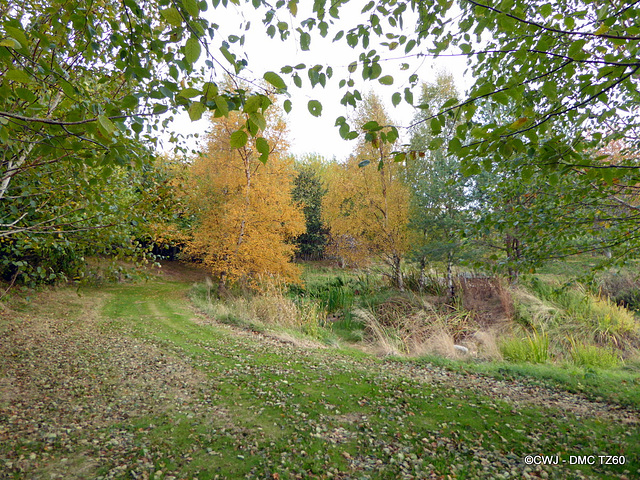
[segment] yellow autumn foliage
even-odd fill
[[[269,141],[270,150],[268,163],[262,164],[251,138],[242,148],[231,148],[230,143],[231,134],[245,125],[245,115],[231,112],[228,117],[212,118],[212,128],[204,153],[193,161],[185,182],[193,213],[198,220],[186,252],[201,259],[221,282],[243,280],[254,284],[257,278],[277,276],[290,281],[298,281],[300,269],[291,262],[295,248],[291,241],[306,229],[302,209],[292,202],[291,192],[294,175],[293,162],[288,155],[287,128],[276,107],[272,106],[265,116],[267,127],[258,134]]]
[[[361,265],[374,256],[382,256],[392,268],[394,276],[401,286],[400,271],[400,262],[409,245],[408,219],[410,192],[401,177],[403,164],[395,163],[390,155],[393,145],[361,142],[354,153],[345,164],[333,164],[332,169],[328,174],[328,192],[323,201],[323,220],[330,227],[331,235],[330,252],[342,259],[346,264]],[[362,124],[375,119],[382,126],[390,123],[377,96],[369,96],[365,101],[364,109],[356,120]],[[365,159],[370,162],[366,167],[359,166]]]

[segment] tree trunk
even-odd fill
[[[395,285],[400,291],[404,291],[404,285],[402,272],[401,267],[401,257],[398,255],[393,255],[393,276]]]
[[[510,234],[507,234],[505,239],[507,256],[508,266],[508,275],[511,283],[515,283],[517,281],[519,274],[519,269],[516,263],[521,259],[520,243],[518,238]]]
[[[452,254],[449,252],[447,255],[447,279],[449,291],[449,295],[452,300],[455,296],[456,292],[455,290],[455,286],[453,281],[452,268]]]
[[[425,257],[421,257],[420,259],[419,266],[419,272],[418,283],[419,291],[423,291],[425,286],[425,277],[426,261]]]

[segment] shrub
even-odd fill
[[[599,279],[598,285],[600,294],[609,298],[617,304],[631,310],[640,310],[640,286],[637,278],[629,274],[623,274],[618,273],[605,275]]]

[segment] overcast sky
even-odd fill
[[[364,16],[360,13],[363,3],[352,2],[341,9],[341,27],[332,27],[326,39],[321,38],[316,28],[312,37],[310,51],[301,51],[296,31],[284,42],[277,37],[271,40],[266,34],[266,29],[262,22],[263,13],[258,13],[249,6],[221,8],[207,12],[210,20],[220,25],[221,40],[230,34],[240,35],[239,27],[243,20],[251,20],[251,28],[244,32],[246,39],[243,49],[248,58],[249,68],[241,74],[248,78],[261,78],[265,71],[280,72],[281,66],[298,64],[331,66],[334,71],[334,81],[329,80],[325,89],[319,86],[311,88],[306,72],[302,71],[303,88],[299,89],[294,84],[288,85],[294,107],[288,118],[292,154],[298,156],[310,153],[317,153],[329,159],[333,158],[342,159],[348,157],[355,145],[355,141],[349,142],[342,140],[334,123],[338,116],[348,116],[352,109],[339,104],[345,90],[338,89],[338,79],[347,76],[347,66],[359,56],[359,49],[352,50],[343,42],[331,43],[332,39],[339,29],[346,29],[364,20]],[[374,90],[388,106],[388,113],[397,125],[408,125],[413,117],[413,108],[403,102],[394,108],[391,103],[391,95],[409,86],[408,79],[411,74],[417,73],[422,81],[433,81],[438,70],[448,70],[453,74],[461,91],[469,87],[469,81],[464,78],[465,58],[451,57],[435,60],[425,57],[383,61],[384,74],[391,74],[395,80],[393,86],[384,86],[376,81],[364,83],[360,70],[353,74],[357,89],[364,93]],[[174,128],[180,132],[206,132],[207,121],[191,122],[187,115],[181,115],[174,124]],[[402,57],[404,53],[403,46],[390,53],[384,45],[377,48],[373,44],[368,47],[376,49],[383,59]],[[317,119],[307,111],[307,102],[312,99],[319,100],[323,105],[323,115]],[[293,25],[295,20],[286,15],[279,19]],[[407,70],[401,72],[400,65],[405,62],[412,66]],[[301,10],[298,15],[298,21],[308,16]],[[413,29],[413,25],[406,24],[407,30]],[[233,51],[240,52],[237,43]],[[289,83],[287,74],[281,76]]]

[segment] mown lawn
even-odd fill
[[[2,396],[0,402],[0,477],[5,478],[263,478],[267,479],[322,478],[359,479],[484,478],[638,478],[640,474],[640,439],[638,404],[597,395],[597,385],[586,395],[556,379],[553,385],[521,375],[479,371],[450,364],[384,359],[327,348],[304,348],[264,335],[217,324],[193,311],[186,298],[188,283],[159,281],[84,291],[81,298],[71,289],[41,294],[28,304],[4,309],[0,332]],[[548,455],[553,465],[525,465],[526,454]],[[571,465],[574,456],[595,455],[593,465]],[[624,460],[625,464],[600,465],[600,455]],[[628,382],[626,399],[637,398],[638,383]]]

